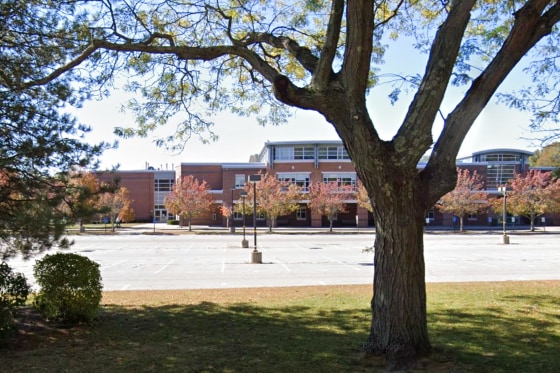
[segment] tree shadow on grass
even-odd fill
[[[358,347],[366,340],[371,312],[366,308],[357,309],[354,303],[337,295],[327,299],[328,295],[322,293],[293,304],[264,306],[246,302],[228,303],[199,302],[193,305],[174,305],[126,307],[113,304],[104,305],[95,325],[63,329],[35,321],[11,348],[0,350],[0,371],[5,372],[269,372],[289,373],[340,372],[383,372],[383,361],[363,359]],[[461,297],[471,296],[472,301],[449,302],[440,297],[440,305],[432,304],[428,313],[430,336],[436,351],[418,372],[497,373],[506,372],[541,373],[560,372],[560,309],[554,291],[539,295],[523,293],[491,296],[476,304],[478,296],[462,291]]]
[[[20,348],[0,352],[3,368],[7,372],[69,371],[90,372],[307,372],[359,372],[366,371],[361,365],[359,347],[366,337],[364,327],[368,322],[368,310],[322,310],[319,314],[316,309],[299,306],[262,308],[246,303],[238,303],[224,306],[208,302],[195,305],[126,308],[112,305],[104,306],[96,325],[63,331],[57,330],[41,337],[49,342],[29,348]]]
[[[448,308],[440,312],[429,312],[429,321],[432,343],[439,349],[443,349],[445,353],[453,355],[466,369],[461,371],[482,373],[487,372],[497,373],[504,372],[543,373],[560,372],[560,310],[557,297],[536,295],[501,296],[495,299],[495,304],[485,307],[476,307],[458,309]]]

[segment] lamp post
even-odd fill
[[[251,255],[251,263],[262,263],[262,253],[257,250],[257,242],[256,219],[256,185],[261,179],[261,174],[254,174],[249,176],[249,183],[253,183],[253,223],[254,245],[254,249]]]
[[[507,190],[506,186],[503,186],[498,188],[498,192],[499,191],[503,193],[503,209],[502,214],[503,214],[502,218],[503,232],[503,244],[509,244],[509,237],[506,233],[507,212],[506,206],[507,202]]]
[[[233,216],[234,202],[234,192],[235,188],[231,188],[231,218],[229,219],[230,227],[230,233],[235,233],[235,228]]]
[[[242,248],[248,248],[248,240],[246,240],[246,233],[245,214],[245,200],[247,196],[247,192],[243,190],[240,192],[240,196],[242,199],[242,205],[243,211],[242,209],[243,229],[243,233]]]

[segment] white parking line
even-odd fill
[[[124,259],[110,265],[104,266],[101,267],[104,269],[108,269],[122,264],[127,262],[128,260],[129,259]]]
[[[221,272],[223,273],[225,270],[225,258],[223,258],[222,261]]]
[[[281,261],[277,258],[275,258],[273,259],[279,263],[279,264],[283,266],[286,271],[291,272],[291,269]]]
[[[327,259],[338,263],[344,265],[360,272],[361,268],[353,266],[338,260],[330,257],[324,256],[323,257]]]
[[[164,270],[170,265],[174,262],[175,262],[175,259],[173,259],[166,264],[156,271],[155,270],[154,274],[157,274],[163,271]]]

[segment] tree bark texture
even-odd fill
[[[417,358],[429,354],[431,350],[427,327],[424,251],[423,241],[424,225],[427,208],[425,193],[417,170],[413,169],[408,172],[393,166],[389,160],[386,166],[385,175],[393,175],[380,178],[366,178],[367,188],[374,191],[372,196],[376,226],[374,262],[373,297],[371,301],[372,319],[369,337],[364,346],[366,352],[377,355],[385,355],[388,369],[401,369],[409,367]]]

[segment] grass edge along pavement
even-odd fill
[[[358,347],[366,339],[370,320],[369,301],[371,297],[371,285],[348,285],[343,286],[158,291],[117,291],[104,293],[101,312],[95,324],[68,328],[47,324],[31,317],[22,319],[22,331],[8,346],[0,350],[0,364],[3,372],[42,372],[46,371],[115,372],[121,371],[210,372],[382,372],[383,362],[363,357]],[[559,372],[558,347],[560,343],[560,281],[533,281],[529,282],[459,283],[428,284],[428,322],[434,353],[431,358],[421,361],[417,371],[425,372],[508,372],[540,373]]]

